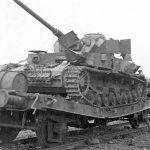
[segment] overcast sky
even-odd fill
[[[104,34],[107,38],[122,39],[127,39],[131,38],[132,52],[133,61],[137,64],[142,66],[143,71],[146,76],[150,77],[150,0],[21,0],[51,24],[65,33],[74,30],[80,39],[85,33],[99,33]],[[53,45],[57,38],[45,27],[36,20],[22,9],[12,0],[0,0],[0,55],[0,64],[12,62],[16,63],[26,58],[29,50],[45,50],[49,52],[53,52]]]

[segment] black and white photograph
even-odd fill
[[[150,40],[150,0],[44,0],[0,0],[0,104],[0,150],[150,150]]]

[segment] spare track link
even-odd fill
[[[70,66],[69,68],[68,66],[66,73],[65,71],[65,76],[64,78],[65,82],[65,86],[68,96],[69,99],[75,98],[74,97],[79,99],[80,97],[81,99],[82,95],[79,88],[79,83],[78,85],[79,81],[79,75],[82,69],[82,67]]]

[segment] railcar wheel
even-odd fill
[[[1,127],[0,130],[0,141],[1,139],[2,143],[6,143],[7,144],[12,142],[17,136],[20,130],[18,129],[13,128]]]
[[[139,121],[138,114],[136,113],[129,116],[129,121],[132,128],[137,129],[139,126]]]

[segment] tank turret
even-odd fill
[[[54,46],[54,51],[57,53],[62,52],[65,54],[67,61],[76,64],[83,64],[89,66],[93,66],[99,68],[105,68],[110,69],[116,72],[121,71],[121,72],[125,72],[130,74],[134,73],[138,70],[138,66],[131,62],[131,58],[130,60],[125,59],[131,54],[131,43],[130,39],[122,40],[106,39],[104,35],[97,33],[99,34],[85,34],[83,38],[79,39],[76,34],[72,31],[66,34],[55,28],[37,14],[32,10],[20,1],[18,0],[13,0],[21,7],[45,26],[51,31],[52,31],[54,35],[58,38]],[[122,57],[122,59],[118,59],[114,57],[114,54],[120,54]],[[36,56],[35,60],[39,58],[37,57]]]

